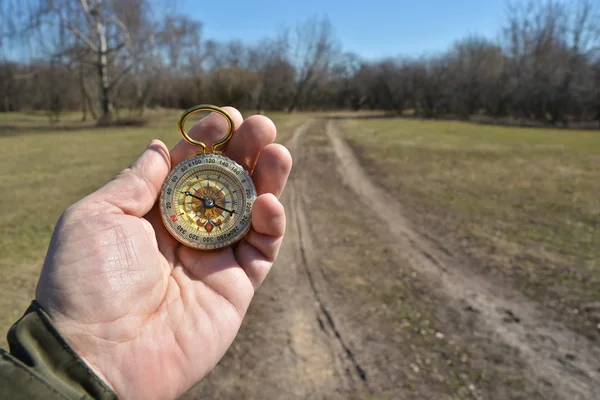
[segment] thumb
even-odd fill
[[[170,170],[170,154],[165,144],[159,140],[153,140],[135,162],[121,172],[111,181],[100,189],[88,196],[87,200],[96,203],[104,203],[115,207],[115,212],[141,217],[148,213],[156,201],[163,183]]]

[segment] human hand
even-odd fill
[[[292,164],[290,153],[282,146],[273,143],[277,132],[273,123],[264,116],[252,116],[245,120],[236,109],[226,108],[235,121],[236,130],[224,153],[251,171],[258,195],[253,207],[252,228],[245,238],[234,246],[212,252],[200,252],[181,245],[164,228],[156,202],[161,187],[172,166],[195,153],[196,149],[182,140],[170,153],[162,142],[154,140],[136,161],[105,186],[68,208],[59,220],[52,238],[36,292],[36,299],[51,317],[61,334],[98,375],[122,398],[175,398],[186,392],[212,369],[233,341],[255,291],[265,279],[279,250],[285,228],[285,212],[278,198],[287,180]],[[201,120],[190,132],[195,139],[210,143],[226,133],[227,121],[214,113]]]

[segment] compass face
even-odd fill
[[[160,199],[161,217],[168,231],[180,242],[189,247],[202,250],[211,250],[229,246],[240,240],[249,231],[251,224],[251,210],[256,197],[255,187],[247,171],[233,160],[220,155],[209,154],[188,158],[176,166],[168,176],[163,186]]]

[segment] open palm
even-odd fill
[[[162,224],[156,202],[161,186],[172,166],[195,153],[195,148],[182,141],[170,153],[161,141],[153,141],[139,159],[105,186],[67,209],[58,223],[51,242],[36,293],[37,300],[52,318],[61,333],[82,358],[123,398],[175,398],[186,392],[213,368],[233,341],[255,290],[264,280],[279,250],[285,227],[285,213],[277,198],[283,189],[291,168],[291,157],[284,147],[273,143],[276,133],[271,121],[261,116],[253,116],[244,121],[237,110],[228,108],[237,126],[225,154],[251,171],[259,195],[253,207],[252,228],[246,237],[235,246],[212,252],[200,252],[181,245],[170,236]],[[226,132],[226,121],[215,113],[199,121],[189,134],[208,143]]]

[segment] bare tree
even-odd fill
[[[337,86],[335,89],[334,97],[332,101],[333,105],[337,108],[350,108],[355,110],[359,109],[364,101],[364,96],[361,95],[360,89],[356,84],[355,78],[365,63],[358,54],[347,52],[342,54],[334,64],[331,71],[332,79],[331,85]]]
[[[201,23],[183,15],[151,13],[146,0],[0,0],[0,110],[52,109],[57,116],[62,109],[81,109],[84,119],[101,107],[100,121],[110,121],[113,109],[137,109],[141,114],[146,106],[187,107],[210,98],[215,102],[265,110],[364,108],[403,112],[410,111],[429,118],[457,116],[467,119],[475,114],[562,125],[600,120],[600,10],[593,0],[552,0],[520,2],[509,6],[502,34],[497,41],[471,36],[455,42],[447,51],[416,59],[396,57],[367,62],[354,54],[342,53],[329,20],[316,18],[299,23],[296,28],[253,44],[238,40],[223,42],[201,39]]]
[[[503,60],[502,52],[497,45],[482,37],[471,36],[455,43],[447,55],[449,62],[449,77],[448,85],[451,92],[455,93],[451,104],[452,112],[457,115],[466,119],[485,108],[486,100],[489,105],[489,98],[498,93],[501,88],[498,83],[502,76]]]
[[[202,23],[201,23],[183,15],[167,15],[164,20],[157,36],[157,44],[162,57],[171,70],[179,72],[194,59],[193,61],[198,61],[196,58],[200,52]]]
[[[215,41],[208,41],[206,48],[206,57],[209,68],[249,68],[249,48],[241,40],[233,40],[224,43]]]
[[[280,40],[281,38],[274,39],[264,39],[252,47],[248,48],[248,68],[260,76],[260,81],[255,90],[254,97],[254,107],[260,111],[265,109],[278,110],[284,110],[286,106],[290,104],[295,90],[295,69],[290,63],[287,57],[287,42]]]
[[[512,96],[513,110],[524,110],[526,117],[554,123],[568,124],[567,116],[577,111],[575,99],[580,97],[576,92],[580,85],[577,81],[585,76],[584,71],[589,63],[589,53],[597,36],[598,21],[594,21],[592,3],[588,0],[580,0],[572,2],[553,0],[541,3],[532,0],[523,4],[511,4],[508,9],[508,20],[504,29],[505,47],[509,60],[510,89]]]
[[[20,29],[22,35],[36,39],[35,48],[43,49],[50,58],[61,61],[75,70],[80,63],[92,65],[98,80],[98,94],[102,112],[99,123],[110,123],[113,117],[113,92],[126,76],[142,62],[141,55],[146,54],[146,44],[151,37],[148,33],[148,22],[149,4],[144,0],[30,0],[20,2],[21,12],[26,14],[29,20],[36,22],[13,27],[14,32]],[[85,76],[81,83],[81,87],[85,88]],[[82,97],[85,92],[82,88]]]
[[[288,49],[288,58],[296,70],[296,82],[294,94],[288,107],[289,112],[294,111],[301,103],[313,91],[320,80],[326,77],[336,56],[340,52],[340,47],[334,35],[333,27],[328,19],[321,19],[313,18],[297,25],[295,30],[283,34],[281,40],[287,43]]]

